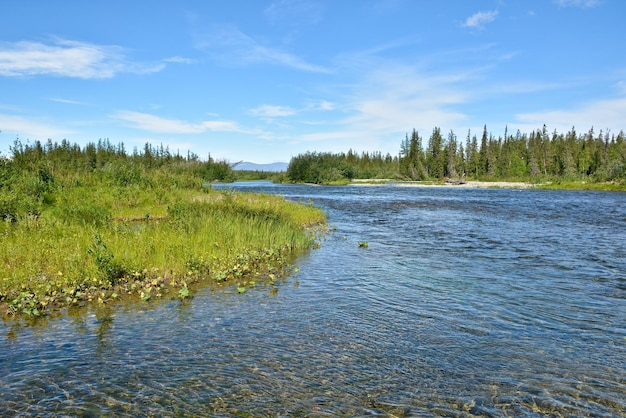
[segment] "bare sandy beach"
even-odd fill
[[[463,183],[439,183],[410,181],[397,181],[390,179],[353,179],[351,185],[356,186],[366,186],[387,185],[391,185],[399,187],[437,187],[460,188],[498,188],[525,189],[532,188],[535,186],[531,183],[519,182],[507,182],[499,181],[495,182],[473,181],[467,181]]]

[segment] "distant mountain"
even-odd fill
[[[233,169],[239,171],[254,171],[277,172],[286,171],[288,167],[288,163],[280,162],[273,163],[269,164],[258,164],[250,162],[240,162],[235,165]]]

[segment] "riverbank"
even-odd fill
[[[480,181],[446,182],[420,181],[399,181],[391,179],[353,179],[349,185],[354,186],[365,186],[392,185],[398,187],[422,187],[426,188],[430,187],[461,188],[493,188],[516,189],[540,189],[563,190],[592,190],[615,191],[626,191],[626,184],[612,183],[567,182],[553,182],[535,183],[521,182],[499,181]]]
[[[354,179],[350,185],[355,186],[366,186],[387,185],[391,185],[399,187],[438,187],[461,188],[509,188],[526,189],[536,187],[536,184],[521,182],[511,182],[499,181],[493,182],[477,181],[451,182],[414,181],[398,181],[390,179]]]
[[[166,296],[190,298],[190,284],[206,281],[214,285],[236,284],[239,292],[243,292],[257,280],[264,278],[271,281],[289,273],[289,261],[293,253],[312,247],[316,238],[312,228],[325,222],[324,213],[311,205],[297,204],[273,195],[219,191],[211,189],[140,190],[134,187],[70,187],[58,189],[50,198],[51,204],[37,216],[27,214],[0,224],[0,317],[21,314],[40,316],[67,307],[89,303],[106,304],[128,296],[145,301]]]

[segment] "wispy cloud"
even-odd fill
[[[310,100],[303,107],[295,108],[287,106],[264,104],[250,110],[250,113],[254,116],[265,118],[287,117],[290,116],[305,112],[310,112],[323,111],[321,112],[331,111],[336,109],[336,104],[327,100],[315,100],[317,101]]]
[[[363,85],[356,90],[352,102],[356,115],[350,118],[350,122],[364,123],[370,125],[367,130],[381,132],[388,130],[404,130],[418,126],[449,126],[465,116],[452,108],[456,105],[468,101],[467,89],[461,87],[472,75],[462,72],[433,74],[418,70],[412,66],[389,66],[389,65],[371,73],[364,81]]]
[[[334,152],[345,151],[350,148],[357,151],[378,151],[395,154],[405,133],[415,128],[425,135],[435,126],[450,128],[464,127],[469,117],[457,106],[472,100],[471,93],[466,85],[474,75],[464,72],[443,74],[425,71],[419,64],[411,65],[402,65],[388,61],[375,63],[374,59],[366,66],[356,73],[353,84],[334,87],[335,94],[331,101],[327,100],[312,104],[311,111],[333,110],[332,112],[316,114],[316,121],[302,121],[297,130],[287,137],[289,141],[302,149],[308,149],[313,141],[316,149]]]
[[[151,114],[131,111],[118,111],[109,117],[125,122],[135,129],[156,133],[179,134],[197,134],[210,131],[227,132],[247,132],[242,128],[232,121],[216,120],[209,120],[194,123],[182,120],[165,118]]]
[[[210,54],[215,58],[229,65],[246,65],[262,63],[282,66],[309,72],[326,73],[330,72],[327,68],[309,63],[295,55],[270,46],[263,45],[254,39],[233,26],[221,26],[208,33],[199,36],[196,42],[196,47]]]
[[[323,100],[319,101],[314,101],[310,102],[307,106],[307,110],[327,111],[331,111],[336,109],[337,108],[337,104],[329,101],[327,100]]]
[[[193,59],[183,57],[175,56],[174,57],[170,57],[163,60],[164,62],[171,63],[191,64],[197,62]]]
[[[589,8],[594,7],[600,4],[602,2],[599,0],[553,0],[557,5],[561,7],[570,7]]]
[[[594,127],[597,133],[600,129],[608,129],[614,132],[623,129],[623,115],[626,114],[626,97],[616,99],[600,100],[590,102],[576,108],[566,109],[547,110],[539,112],[520,114],[516,115],[517,120],[526,131],[531,131],[541,126],[545,123],[550,123],[549,129],[564,132],[574,126],[579,130],[584,130]]]
[[[4,134],[13,133],[20,136],[22,138],[36,140],[45,140],[49,138],[61,138],[73,132],[66,128],[61,128],[45,121],[39,120],[35,118],[29,118],[21,116],[0,114],[0,126]]]
[[[264,12],[269,21],[273,23],[287,23],[291,25],[310,24],[318,23],[323,18],[323,9],[321,4],[317,2],[308,0],[276,0],[267,7]]]
[[[67,99],[51,97],[48,100],[59,103],[69,104],[76,105],[84,106],[89,105],[89,103],[78,101]]]
[[[296,110],[290,107],[273,105],[264,104],[250,111],[254,116],[270,118],[290,116],[298,112]]]
[[[464,27],[482,29],[486,24],[495,20],[498,14],[498,11],[482,11],[474,14],[466,19],[462,26]]]
[[[98,79],[114,77],[118,73],[128,72],[133,73],[147,73],[156,72],[164,68],[164,64],[156,64],[152,65],[132,63],[126,60],[123,47],[115,46],[98,45],[87,43],[56,38],[49,44],[38,42],[22,41],[13,43],[5,42],[0,42],[0,76],[8,77],[46,75],[65,77],[88,79],[94,78]]]
[[[440,62],[447,62],[447,54],[433,54],[403,64],[397,60],[386,59],[364,55],[357,60],[345,57],[353,66],[338,64],[338,68],[344,69],[351,74],[350,83],[329,85],[322,90],[328,94],[328,108],[337,112],[315,114],[315,121],[290,121],[290,131],[275,133],[274,137],[282,139],[303,150],[313,148],[326,151],[366,150],[396,153],[406,132],[415,127],[426,139],[436,125],[446,131],[452,129],[461,136],[470,128],[474,131],[481,129],[483,124],[499,126],[530,132],[548,122],[550,128],[565,132],[573,125],[587,130],[592,124],[598,129],[619,130],[626,112],[626,95],[621,99],[594,102],[574,109],[546,109],[538,112],[513,115],[505,111],[494,114],[484,113],[484,104],[507,96],[507,102],[519,95],[525,100],[542,92],[573,88],[572,82],[535,79],[531,73],[527,79],[493,77],[516,54],[495,49],[489,66],[479,62],[461,66],[449,66],[445,72],[440,71]],[[474,54],[475,50],[455,50],[453,55],[457,57]],[[305,107],[293,109],[301,116],[309,108]],[[616,88],[619,94],[622,84],[617,83]]]

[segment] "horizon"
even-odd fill
[[[182,4],[160,1],[149,4],[112,1],[104,5],[70,1],[65,4],[73,13],[52,4],[27,0],[2,6],[5,21],[0,32],[0,154],[7,154],[13,141],[68,141],[82,146],[103,139],[141,149],[145,143],[226,161],[244,161],[259,164],[288,163],[292,157],[310,151],[337,153],[348,151],[397,155],[405,136],[415,129],[426,139],[436,126],[463,139],[469,130],[479,137],[484,127],[497,138],[507,131],[529,133],[546,126],[549,131],[567,132],[574,126],[579,133],[592,129],[616,134],[625,128],[623,117],[626,112],[626,61],[621,44],[621,22],[626,15],[626,3],[615,0],[553,0],[541,2],[486,0],[476,1],[424,2],[381,0],[334,2],[327,0],[286,0],[220,3],[189,1]]]

